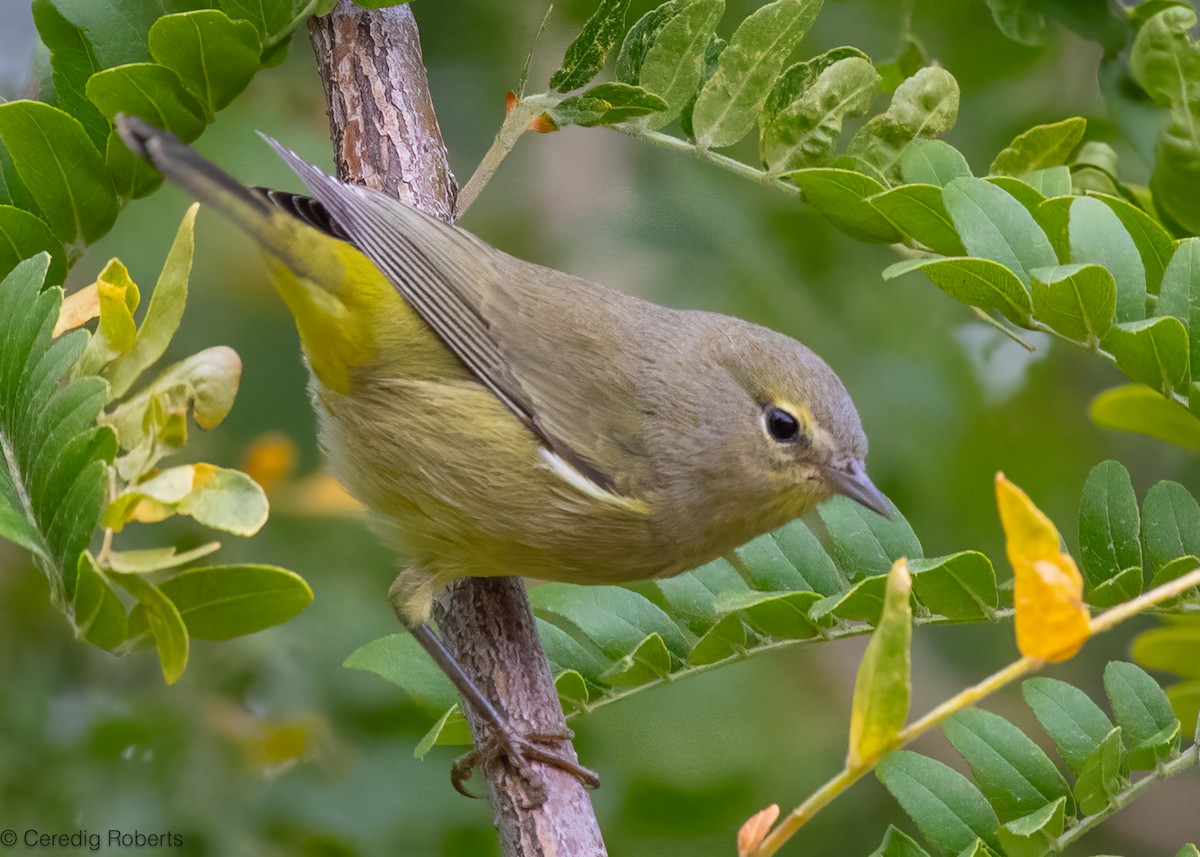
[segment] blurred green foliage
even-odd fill
[[[827,358],[856,397],[871,444],[871,474],[911,522],[931,555],[973,546],[1000,557],[1001,539],[992,499],[992,474],[1002,468],[1057,522],[1075,521],[1083,481],[1094,463],[1113,457],[1128,466],[1139,496],[1159,478],[1200,485],[1193,456],[1154,440],[1097,429],[1087,421],[1087,402],[1124,376],[1082,351],[1035,334],[1032,355],[918,278],[885,283],[879,273],[896,258],[887,248],[857,245],[797,201],[680,157],[601,130],[572,129],[523,139],[463,224],[506,251],[665,302],[736,314],[795,335]],[[47,600],[46,584],[17,548],[0,545],[0,828],[171,831],[186,838],[181,854],[341,854],[488,855],[497,852],[486,805],[458,799],[446,778],[452,750],[438,749],[420,764],[410,754],[428,722],[388,684],[340,665],[354,647],[396,629],[384,596],[394,562],[358,520],[290,514],[279,508],[255,540],[226,546],[227,562],[266,560],[301,572],[317,595],[310,609],[289,624],[240,641],[193,646],[189,672],[167,689],[151,656],[121,659],[76,643]],[[840,766],[855,669],[865,642],[851,640],[770,655],[649,692],[575,722],[579,754],[605,778],[594,799],[611,853],[625,855],[728,855],[738,823],[767,802],[795,803]],[[1082,113],[1093,137],[1113,144],[1133,182],[1145,183],[1148,172],[1103,110],[1095,45],[1053,28],[1040,48],[1007,41],[978,0],[915,2],[911,30],[962,86],[959,120],[948,139],[980,167],[1029,126]],[[194,454],[222,466],[237,466],[254,438],[281,431],[298,445],[302,473],[319,466],[295,333],[249,241],[215,219],[201,214],[188,313],[167,357],[170,361],[217,344],[233,346],[245,364],[240,399],[219,433],[192,438]],[[489,144],[544,8],[465,0],[452,13],[416,5],[433,93],[455,169],[464,180]],[[249,183],[289,186],[285,171],[252,131],[268,132],[316,163],[329,163],[322,92],[303,38],[297,38],[285,62],[258,75],[197,144],[201,151]],[[914,711],[924,709],[1014,656],[1010,626],[918,629],[914,643]],[[1123,813],[1086,840],[1087,854],[1167,855],[1193,834],[1198,785],[1181,778]],[[74,268],[68,287],[89,283],[110,256],[119,256],[140,281],[152,278],[187,203],[169,188],[134,204]],[[796,854],[867,854],[900,811],[877,783],[865,783],[820,816],[790,848]],[[876,57],[895,55],[905,5],[883,0],[830,0],[805,41],[806,56],[850,42]],[[571,0],[556,8],[530,78],[545,81],[595,3]],[[1103,663],[1125,655],[1128,635],[1096,639],[1075,659],[1050,671],[1100,697]],[[157,526],[184,548],[204,542],[201,530],[184,521]],[[1014,691],[995,706],[1031,734],[1033,721]],[[942,738],[930,738],[917,749],[961,766]],[[730,1],[725,20],[741,20],[759,4]],[[26,3],[12,0],[9,21],[29,15]],[[652,5],[637,0],[630,21]],[[139,524],[122,534],[135,546]]]

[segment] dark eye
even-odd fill
[[[800,424],[796,417],[787,411],[777,407],[772,407],[765,412],[765,424],[768,434],[775,440],[781,442],[793,442],[800,436]]]

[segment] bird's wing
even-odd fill
[[[572,372],[572,348],[555,349],[555,314],[546,302],[568,303],[571,295],[542,295],[528,283],[510,282],[522,274],[511,265],[514,260],[466,233],[384,194],[329,177],[268,137],[268,142],[309,188],[340,232],[368,257],[454,353],[546,446],[550,466],[578,487],[618,499],[634,487],[620,471],[630,455],[639,455],[641,441],[634,426],[608,424],[639,413],[635,403],[612,400],[636,395],[633,385],[618,379],[591,389],[584,373]],[[596,332],[582,336],[585,353],[595,347]],[[578,354],[578,360],[611,359],[610,354]],[[569,291],[578,291],[580,282],[560,274]],[[512,299],[516,293],[532,298],[531,306]],[[538,348],[531,341],[546,336]]]

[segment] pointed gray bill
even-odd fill
[[[890,504],[886,497],[871,481],[867,475],[862,463],[855,461],[840,467],[829,467],[824,469],[824,474],[829,484],[836,493],[844,495],[880,515],[890,519],[892,517]]]

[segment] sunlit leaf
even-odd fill
[[[715,72],[703,85],[692,112],[691,123],[695,139],[702,148],[721,148],[735,143],[749,133],[776,78],[789,56],[812,25],[822,5],[822,0],[776,0],[752,12],[738,27],[718,59]]]
[[[1099,427],[1148,435],[1193,451],[1200,451],[1200,420],[1188,409],[1172,399],[1165,398],[1160,392],[1141,384],[1130,384],[1104,391],[1094,398],[1089,407],[1089,416]]]
[[[997,500],[1006,538],[1006,550],[1015,575],[1015,623],[1018,648],[1024,656],[1055,662],[1068,659],[1080,649],[1089,636],[1089,614],[1082,600],[1083,580],[1072,558],[1060,549],[1061,537],[1051,521],[1036,507],[1025,493],[1001,474],[996,475]]]
[[[629,0],[600,0],[597,8],[585,23],[580,33],[566,50],[561,67],[551,77],[549,86],[561,92],[567,92],[584,85],[597,75],[603,67],[608,54],[623,32],[625,16],[629,5]]]
[[[910,655],[912,620],[910,597],[912,583],[905,561],[898,560],[888,575],[888,584],[882,614],[865,652],[857,674],[852,705],[847,766],[853,768],[873,763],[892,748],[908,714],[911,690],[910,674],[911,670]]]
[[[1003,150],[998,154],[988,170],[991,174],[1018,176],[1038,170],[1063,164],[1082,139],[1087,123],[1083,117],[1074,117],[1055,123],[1035,126],[1019,135]]]

